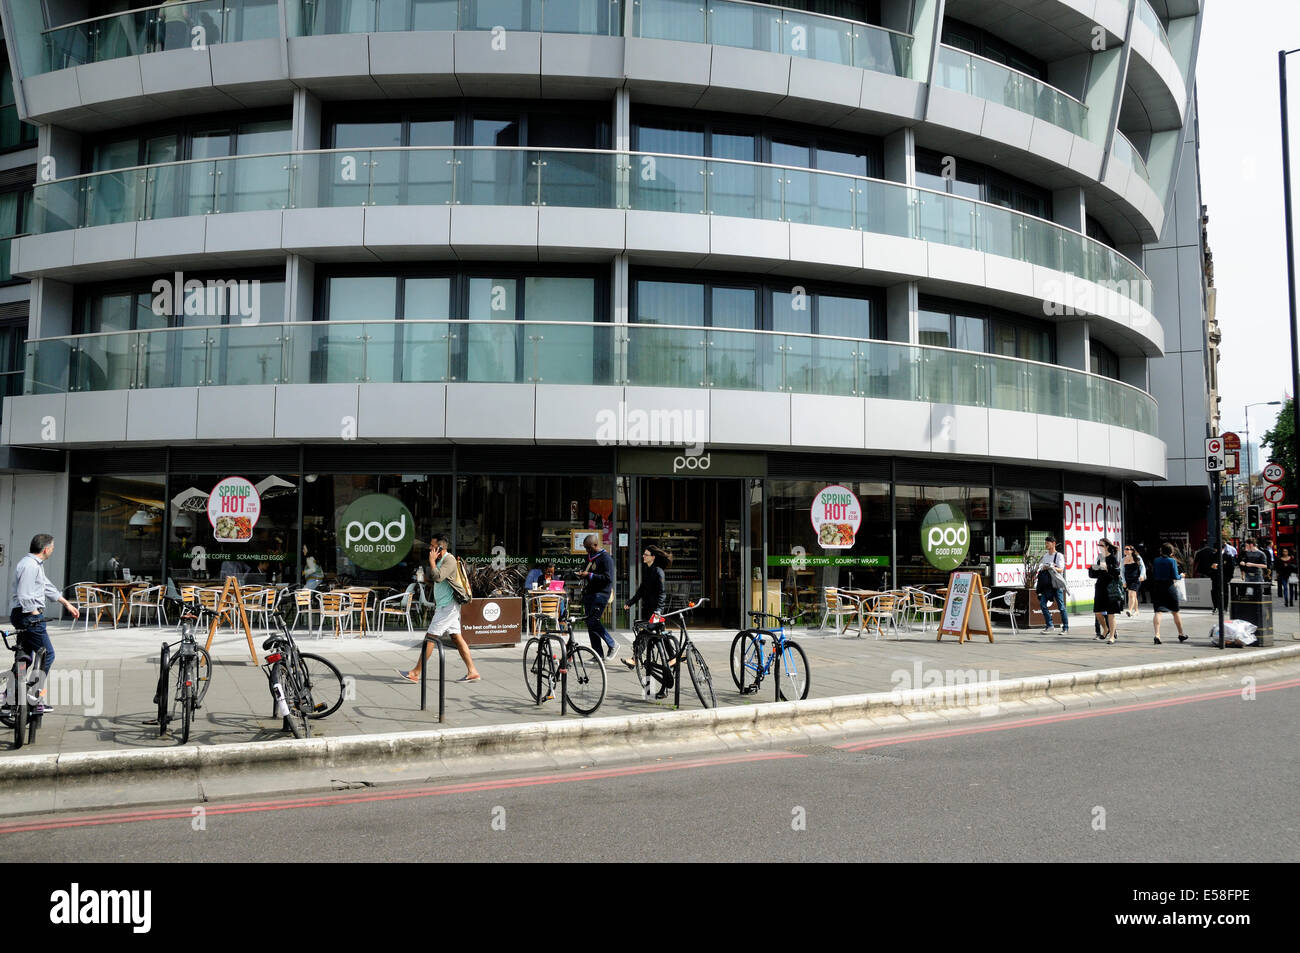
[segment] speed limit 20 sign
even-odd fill
[[[1220,437],[1206,438],[1205,446],[1206,472],[1215,473],[1225,470],[1226,464],[1224,440]]]
[[[1262,475],[1265,481],[1271,484],[1280,484],[1285,476],[1285,469],[1280,464],[1273,462],[1269,462],[1264,467],[1262,471]]]

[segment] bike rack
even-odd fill
[[[428,645],[431,641],[437,646],[439,659],[439,680],[438,723],[444,723],[445,697],[445,650],[439,637],[427,632],[421,648],[421,692],[420,711],[426,710],[427,694],[427,671]]]

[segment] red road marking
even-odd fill
[[[807,757],[798,753],[776,751],[693,759],[667,763],[602,769],[547,775],[464,782],[422,788],[370,793],[337,793],[268,800],[203,805],[207,814],[219,815],[263,812],[411,799],[553,784],[589,781],[706,767],[763,761]],[[114,812],[52,820],[17,821],[0,825],[0,835],[26,832],[131,823],[155,820],[186,819],[193,817],[192,805],[182,807],[156,808],[131,812]]]
[[[1240,696],[1241,688],[1235,688],[1209,693],[1142,703],[1136,703],[1089,711],[1040,716],[978,727],[944,729],[864,742],[858,742],[835,745],[837,749],[856,752],[878,747],[902,744],[918,741],[933,740],[987,732],[1000,731],[1130,712],[1155,709],[1203,701]],[[1300,687],[1300,677],[1256,688],[1258,692]]]

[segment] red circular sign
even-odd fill
[[[1282,503],[1285,497],[1284,490],[1281,486],[1275,484],[1264,487],[1264,498],[1266,502],[1276,505]]]
[[[1223,450],[1222,441],[1217,438],[1211,438],[1207,443],[1207,449],[1208,453],[1217,455]]]
[[[1273,484],[1277,484],[1281,483],[1285,476],[1285,469],[1280,464],[1273,462],[1269,462],[1264,467],[1262,471],[1262,475],[1265,481]]]

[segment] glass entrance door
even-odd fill
[[[741,624],[745,555],[744,521],[747,517],[744,481],[735,479],[644,477],[635,479],[637,504],[628,557],[639,577],[642,567],[639,559],[646,546],[657,545],[670,553],[673,562],[666,573],[669,611],[704,597],[709,602],[691,614],[689,624],[708,627],[737,627]]]

